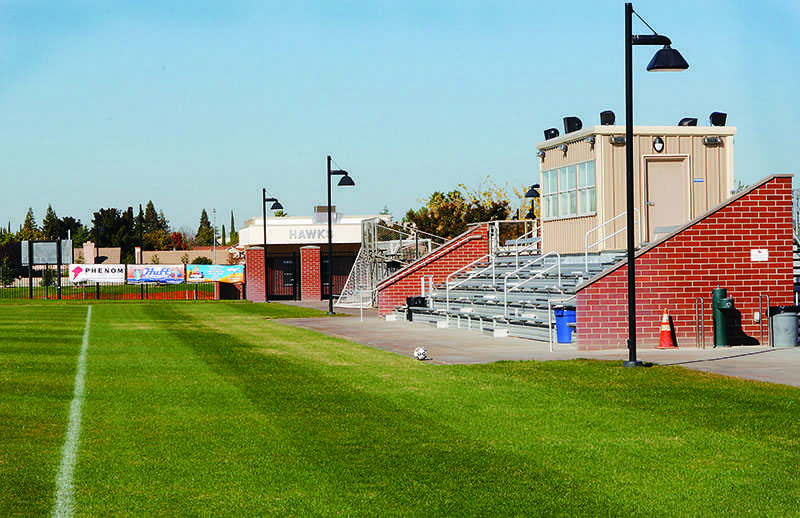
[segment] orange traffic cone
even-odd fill
[[[667,348],[677,348],[677,346],[673,343],[671,330],[668,313],[668,309],[665,309],[663,315],[660,331],[660,340],[659,345],[656,347],[660,349]]]

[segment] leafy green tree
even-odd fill
[[[9,257],[3,257],[2,262],[0,262],[0,283],[3,287],[7,287],[13,283],[16,277],[14,270],[9,261]]]
[[[508,219],[511,209],[511,202],[504,188],[499,188],[491,183],[487,188],[482,185],[472,191],[462,184],[459,189],[445,193],[437,191],[424,201],[424,205],[416,210],[410,209],[404,217],[404,221],[414,224],[419,230],[450,239],[467,230],[469,224],[488,221]]]
[[[61,221],[60,221],[51,205],[48,205],[47,211],[42,223],[41,235],[43,239],[54,240],[61,237]]]
[[[190,263],[193,264],[208,265],[212,264],[212,260],[210,258],[201,256],[196,258]]]
[[[214,242],[215,234],[214,236],[214,231],[209,220],[208,215],[204,208],[201,213],[200,222],[195,238],[195,241],[198,246],[211,246]]]
[[[43,287],[56,286],[56,277],[55,270],[51,270],[50,268],[47,268],[42,271],[42,276],[39,284]]]
[[[85,242],[89,240],[89,230],[78,220],[70,216],[66,216],[60,220],[60,227],[61,231],[60,236],[63,239],[71,238],[75,247],[82,246]]]

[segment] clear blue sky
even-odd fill
[[[461,181],[473,187],[489,174],[496,183],[518,186],[535,182],[539,171],[534,149],[546,127],[561,127],[562,116],[577,115],[588,125],[598,124],[598,112],[611,108],[624,121],[623,58],[624,2],[615,0],[529,1],[415,0],[223,1],[0,0],[0,167],[2,171],[0,222],[16,230],[30,205],[40,223],[49,202],[60,216],[73,215],[89,225],[92,211],[104,206],[122,208],[152,199],[175,227],[197,228],[201,209],[217,208],[218,224],[227,224],[233,209],[238,225],[261,212],[261,187],[280,198],[290,215],[305,215],[325,200],[325,155],[329,154],[357,180],[355,189],[334,189],[334,204],[347,214],[377,213],[386,205],[397,218],[434,190],[451,190]],[[727,111],[729,125],[736,126],[735,169],[737,179],[747,184],[774,172],[797,172],[800,69],[795,41],[800,22],[800,3],[795,0],[642,0],[633,6],[656,30],[670,37],[692,67],[686,73],[650,74],[644,70],[655,48],[635,48],[635,123],[670,126],[686,115],[705,121],[711,111]],[[635,32],[648,33],[647,27],[635,22]]]

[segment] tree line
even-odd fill
[[[117,247],[121,249],[121,258],[124,263],[135,263],[134,250],[138,246],[147,251],[187,250],[197,246],[211,246],[216,238],[217,245],[228,246],[238,243],[238,234],[235,229],[233,210],[230,215],[230,234],[226,236],[224,224],[221,230],[213,228],[206,210],[202,209],[197,231],[172,229],[162,210],[157,210],[153,202],[149,200],[144,209],[140,205],[137,213],[132,206],[124,210],[113,208],[101,208],[93,213],[91,224],[86,226],[80,220],[70,216],[58,217],[55,210],[49,205],[41,224],[37,223],[33,209],[29,208],[23,223],[17,231],[12,231],[10,222],[6,228],[0,227],[0,247],[26,240],[51,240],[72,238],[74,247],[79,247],[90,240],[98,247]]]

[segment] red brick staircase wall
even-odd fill
[[[636,256],[636,293],[637,347],[646,348],[658,345],[663,310],[667,309],[673,318],[678,347],[696,345],[695,297],[704,297],[705,317],[703,323],[707,345],[713,345],[711,303],[712,289],[718,287],[726,288],[728,297],[735,298],[735,306],[741,313],[742,332],[752,340],[761,341],[761,328],[754,320],[754,313],[759,311],[759,294],[769,295],[771,305],[789,305],[793,303],[792,226],[792,176],[780,174],[768,177],[661,240],[642,250]],[[627,304],[627,267],[625,263],[599,275],[578,288],[577,303],[578,348],[585,350],[626,347],[628,335]],[[751,255],[753,250],[766,250],[768,261],[754,261]],[[764,319],[764,341],[767,341],[767,321]]]
[[[486,224],[477,225],[444,245],[432,253],[407,266],[379,284],[378,289],[378,309],[380,314],[388,314],[394,307],[404,304],[407,297],[420,295],[422,278],[429,275],[433,276],[433,284],[443,284],[449,274],[487,255],[489,250],[488,237],[488,228]]]

